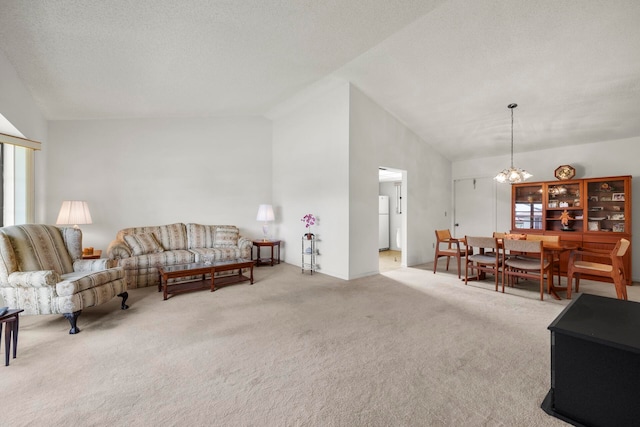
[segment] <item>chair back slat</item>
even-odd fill
[[[466,241],[467,247],[480,248],[491,249],[495,249],[499,248],[497,243],[496,238],[490,237],[466,236]]]
[[[441,241],[445,241],[451,238],[452,237],[450,231],[447,229],[443,230],[438,230],[434,231],[436,232],[437,239]]]
[[[519,240],[505,239],[503,241],[504,249],[508,251],[512,251],[530,253],[541,253],[543,244],[541,240],[537,241],[531,240]]]
[[[623,257],[626,253],[630,245],[630,241],[626,239],[622,238],[618,243],[617,245],[617,249],[618,250],[614,249],[614,254],[615,252],[617,257]]]

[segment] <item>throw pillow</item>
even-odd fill
[[[215,230],[214,239],[214,247],[227,246],[237,246],[238,242],[239,234],[239,230],[234,226],[217,226]]]
[[[129,234],[124,236],[124,240],[130,247],[134,255],[142,255],[146,254],[159,253],[164,251],[164,249],[158,241],[153,233],[143,233],[141,234]]]

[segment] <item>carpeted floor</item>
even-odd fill
[[[285,264],[255,269],[256,283],[227,286],[213,293],[203,291],[175,296],[164,302],[155,288],[130,290],[130,310],[119,311],[119,298],[99,307],[85,310],[79,318],[80,335],[68,336],[68,322],[61,316],[22,316],[18,354],[9,367],[0,367],[0,377],[3,390],[0,425],[164,426],[180,425],[245,426],[557,426],[566,424],[545,414],[539,407],[550,386],[549,325],[569,301],[538,300],[537,289],[509,289],[505,294],[493,292],[491,281],[466,285],[454,275],[441,272],[434,275],[428,264],[419,268],[401,268],[379,275],[346,282],[319,274],[301,275],[299,267]],[[613,286],[583,283],[581,290],[613,296]],[[638,301],[640,286],[629,288],[630,299]]]

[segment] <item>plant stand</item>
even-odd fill
[[[301,248],[302,264],[301,262],[302,273],[304,274],[305,271],[309,271],[312,276],[314,270],[318,269],[316,262],[317,249],[316,248],[316,238],[314,234],[308,233],[302,236],[301,243]]]

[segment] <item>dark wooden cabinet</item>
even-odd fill
[[[631,176],[623,176],[562,180],[516,184],[512,185],[512,216],[511,233],[524,233],[559,235],[562,241],[571,242],[585,248],[611,250],[620,238],[631,240]],[[631,247],[624,258],[625,273],[629,286],[632,278]],[[565,253],[561,265],[566,267],[569,254]]]
[[[637,331],[640,327],[640,303],[580,293],[547,328],[551,331],[551,388],[541,406],[547,413],[574,425],[595,426],[625,426],[638,425],[640,418],[640,405],[636,404],[640,390],[640,336]]]

